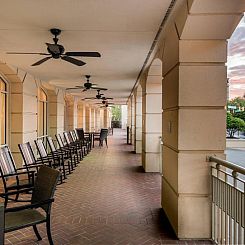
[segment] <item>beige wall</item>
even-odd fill
[[[9,124],[8,129],[7,142],[10,147],[17,165],[21,167],[22,159],[18,147],[18,143],[29,142],[34,146],[34,141],[37,137],[37,132],[38,124],[37,126],[38,106],[37,95],[39,86],[43,88],[47,94],[48,98],[47,110],[48,126],[48,133],[53,136],[55,133],[63,131],[64,127],[63,123],[64,119],[63,92],[58,90],[54,91],[45,89],[41,81],[35,78],[29,74],[21,70],[6,64],[0,62],[0,72],[8,84],[9,91],[8,98],[8,120]]]

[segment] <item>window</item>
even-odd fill
[[[47,134],[47,96],[43,89],[39,88],[38,91],[38,136],[48,135]]]
[[[7,107],[7,86],[5,82],[0,78],[0,144],[6,144],[6,129],[7,123],[6,124],[7,117],[6,119],[7,110],[6,105]]]

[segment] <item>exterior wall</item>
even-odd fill
[[[9,94],[8,95],[8,128],[7,143],[10,147],[17,166],[22,166],[22,158],[18,148],[18,143],[29,142],[34,146],[34,141],[37,137],[37,132],[38,124],[37,126],[38,103],[37,99],[38,87],[42,85],[41,81],[37,80],[32,76],[21,70],[0,62],[0,71],[8,83]],[[48,97],[48,132],[52,137],[55,133],[63,131],[64,126],[63,124],[64,118],[63,95],[62,91],[52,91],[46,90]]]

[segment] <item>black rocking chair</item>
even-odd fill
[[[58,171],[44,165],[39,168],[35,182],[31,200],[31,204],[15,207],[5,209],[5,226],[4,231],[5,233],[21,229],[27,227],[32,226],[38,240],[42,240],[37,228],[37,225],[41,223],[46,223],[47,234],[50,245],[54,245],[53,244],[51,233],[51,224],[50,220],[51,208],[52,203],[54,200],[54,192],[60,175],[59,171]],[[45,215],[39,211],[39,208],[45,211]]]

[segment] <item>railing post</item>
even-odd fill
[[[207,158],[208,160],[217,164],[211,166],[212,190],[212,239],[218,244],[245,244],[245,226],[244,228],[245,212],[244,196],[245,188],[245,168],[241,167],[241,166],[224,160],[213,156],[212,156]]]

